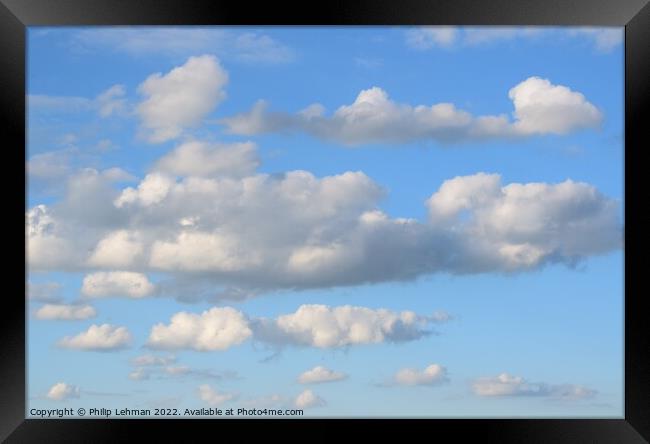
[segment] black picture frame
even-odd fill
[[[643,155],[650,146],[647,129],[650,118],[650,5],[647,0],[501,0],[479,1],[464,0],[336,1],[295,3],[264,2],[254,3],[211,0],[93,0],[0,0],[0,95],[6,163],[4,176],[6,193],[13,196],[6,219],[16,223],[26,210],[24,195],[18,194],[19,166],[25,161],[25,91],[26,27],[44,25],[346,25],[564,25],[625,26],[625,224],[625,290],[625,419],[546,419],[314,420],[228,420],[222,419],[126,420],[47,420],[25,419],[26,358],[25,343],[26,311],[18,276],[25,266],[18,263],[13,249],[5,252],[6,264],[17,269],[6,274],[13,285],[5,294],[0,351],[0,437],[9,442],[69,443],[76,442],[129,442],[142,432],[146,438],[161,437],[163,442],[198,441],[197,433],[205,434],[212,441],[224,440],[231,433],[246,441],[252,432],[281,433],[280,440],[291,437],[344,438],[338,425],[359,427],[358,431],[368,435],[403,437],[414,426],[418,432],[437,440],[447,434],[454,442],[543,443],[641,443],[650,441],[650,363],[648,359],[650,344],[644,303],[650,289],[644,274],[642,259],[650,248],[644,228],[650,217],[643,215],[646,192]],[[20,236],[10,236],[7,230],[4,243]],[[26,246],[18,239],[16,252]]]

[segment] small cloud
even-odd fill
[[[346,374],[342,372],[337,372],[326,368],[322,366],[317,366],[313,368],[302,373],[298,378],[298,382],[302,384],[319,383],[339,381],[347,378]]]
[[[72,349],[94,351],[110,351],[119,350],[125,348],[130,344],[132,337],[126,327],[119,327],[108,324],[97,325],[93,324],[86,331],[82,332],[75,336],[66,336],[58,342],[59,347]]]
[[[395,374],[393,380],[394,384],[410,386],[437,385],[448,381],[446,368],[438,364],[431,364],[423,370],[408,368],[401,369]]]
[[[52,400],[61,401],[73,398],[80,398],[80,391],[79,387],[62,382],[58,382],[51,387],[48,392],[46,396]]]
[[[554,385],[545,383],[532,383],[519,376],[514,376],[507,373],[502,373],[494,377],[481,377],[472,382],[472,390],[476,395],[484,397],[523,396],[544,397],[560,400],[575,400],[588,399],[594,397],[598,392],[583,386],[571,384]]]

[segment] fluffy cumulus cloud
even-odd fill
[[[210,406],[217,406],[229,401],[236,399],[236,395],[232,393],[228,393],[217,390],[206,384],[204,384],[198,387],[199,398],[204,402]]]
[[[136,110],[142,122],[142,128],[148,141],[152,143],[159,143],[174,139],[180,136],[186,128],[191,128],[197,126],[207,114],[214,110],[217,105],[225,96],[223,89],[228,81],[228,75],[214,56],[205,55],[189,58],[186,63],[173,69],[168,74],[157,73],[150,76],[138,87],[138,91],[143,97],[143,101],[137,106]]]
[[[249,135],[284,131],[305,132],[319,138],[353,146],[371,143],[405,143],[422,140],[431,140],[443,143],[455,143],[499,138],[504,139],[514,139],[535,134],[565,134],[569,132],[599,126],[602,120],[602,113],[581,94],[565,86],[552,84],[548,79],[529,77],[508,91],[514,106],[513,119],[504,114],[479,116],[474,116],[450,103],[414,106],[393,101],[383,89],[374,87],[361,91],[352,104],[340,106],[331,116],[325,115],[325,110],[320,104],[314,104],[295,114],[268,111],[268,104],[263,101],[257,102],[250,111],[220,120],[227,131],[234,134]]]
[[[273,343],[324,348],[340,347],[348,345],[411,341],[430,334],[428,318],[410,311],[394,312],[384,309],[372,309],[364,307],[346,306],[331,307],[324,305],[301,305],[295,313],[282,315],[275,319],[258,319],[254,324],[255,338]]]
[[[99,241],[88,261],[91,266],[111,268],[129,266],[133,264],[135,260],[142,252],[143,248],[142,244],[138,238],[138,234],[125,230],[119,230],[109,233]],[[119,280],[119,277],[114,278]]]
[[[602,120],[602,113],[580,93],[573,91],[566,86],[554,85],[548,80],[537,77],[531,77],[517,85],[509,91],[509,98],[513,101],[515,118],[514,131],[523,134],[564,134],[580,129],[594,127],[600,124]]]
[[[126,327],[119,327],[108,324],[97,325],[93,324],[85,331],[73,336],[66,336],[57,343],[62,348],[93,351],[110,351],[122,349],[128,347],[132,340],[132,336]]]
[[[431,364],[422,370],[410,368],[405,368],[398,371],[394,376],[394,383],[400,385],[414,386],[417,385],[435,385],[448,381],[446,368],[438,364]]]
[[[119,271],[113,272],[98,272],[86,275],[83,280],[81,291],[83,296],[89,298],[99,298],[115,296],[123,296],[133,298],[142,298],[151,295],[155,288],[145,275],[135,272]]]
[[[546,397],[563,400],[576,400],[592,398],[598,393],[594,390],[583,386],[571,384],[565,384],[555,385],[544,383],[532,383],[519,376],[514,376],[507,373],[503,373],[494,377],[482,377],[475,380],[472,384],[472,389],[475,394],[479,396],[490,397],[515,396],[535,396]]]
[[[51,387],[46,395],[49,399],[57,401],[61,401],[73,398],[79,398],[80,394],[80,390],[79,387],[62,382],[58,382]]]
[[[45,304],[36,311],[34,315],[37,319],[44,320],[81,320],[91,318],[96,316],[96,311],[91,305],[78,305],[56,304]]]
[[[574,264],[585,257],[609,252],[622,247],[622,230],[618,202],[605,196],[590,184],[568,180],[558,183],[504,183],[498,174],[479,173],[445,180],[426,202],[429,215],[425,220],[391,217],[378,208],[387,191],[360,170],[322,177],[300,170],[277,174],[251,172],[257,163],[253,145],[245,143],[225,146],[189,141],[167,155],[134,187],[112,188],[108,179],[95,171],[87,171],[69,180],[67,194],[61,202],[33,207],[25,214],[29,267],[38,270],[88,270],[81,292],[87,297],[125,296],[135,298],[158,293],[191,299],[192,295],[215,299],[242,299],[272,290],[318,288],[411,280],[433,273],[517,272],[536,269],[548,263]],[[527,115],[529,97],[521,102],[522,117],[516,122],[530,132],[543,126],[561,131],[564,123]],[[144,274],[155,272],[167,276],[154,286]],[[546,100],[555,103],[552,85]]]
[[[512,270],[534,267],[546,261],[569,261],[573,258],[598,254],[620,247],[622,240],[617,214],[618,203],[606,198],[590,185],[569,180],[557,184],[535,183],[502,185],[500,176],[493,174],[479,174],[472,176],[459,177],[446,181],[428,201],[431,223],[441,227],[448,226],[465,233],[474,245],[473,249],[467,253],[477,267],[484,267],[491,256],[499,261],[501,269]]]
[[[345,306],[331,307],[323,305],[302,305],[293,313],[280,316],[274,319],[266,318],[251,318],[231,307],[215,307],[200,314],[181,312],[173,315],[169,324],[158,323],[152,327],[147,344],[150,348],[167,349],[192,349],[202,351],[214,351],[227,349],[252,338],[260,342],[278,346],[290,345],[323,348],[333,348],[346,346],[387,342],[400,342],[416,340],[431,334],[430,324],[437,322],[433,317],[423,316],[410,311],[394,312],[384,309],[372,309],[363,307]],[[316,367],[300,377],[306,381],[313,382],[320,378],[324,380],[329,378],[342,379],[345,375],[324,368]]]
[[[346,373],[334,371],[322,366],[317,366],[306,371],[299,375],[298,380],[299,383],[304,384],[318,383],[331,382],[339,381],[347,378]]]
[[[302,392],[295,398],[294,403],[295,407],[301,409],[305,409],[324,406],[327,404],[324,399],[317,395],[311,390],[307,389]]]
[[[248,321],[242,313],[230,307],[216,307],[198,314],[183,312],[178,313],[173,316],[169,325],[160,323],[152,327],[147,345],[152,348],[169,349],[188,348],[200,351],[207,351],[224,350],[241,343],[248,339],[252,334]]]

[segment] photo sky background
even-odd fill
[[[426,201],[446,180],[483,172],[501,175],[501,184],[585,182],[619,205],[617,217],[623,218],[623,29],[447,29],[434,34],[422,29],[369,27],[337,28],[33,28],[28,29],[28,210],[38,205],[54,206],[70,197],[70,182],[80,175],[120,168],[110,186],[117,194],[128,186],[136,188],[157,161],[185,141],[255,142],[260,163],[255,172],[274,175],[302,169],[320,178],[359,170],[386,190],[377,207],[391,218],[428,219]],[[461,274],[434,272],[403,281],[291,290],[267,288],[242,301],[212,300],[185,294],[83,299],[96,310],[96,317],[79,320],[42,320],[34,315],[48,297],[67,304],[80,300],[83,277],[97,270],[62,266],[34,267],[29,263],[28,326],[28,407],[185,407],[296,406],[296,397],[308,389],[318,398],[305,404],[306,415],[333,416],[512,417],[623,417],[623,251],[619,247],[601,254],[587,255],[575,264],[551,263],[520,270]],[[603,113],[601,124],[563,134],[545,134],[445,142],[424,137],[414,141],[350,144],[292,129],[245,135],[229,133],[221,119],[248,112],[258,100],[268,101],[268,110],[293,114],[316,102],[323,105],[328,116],[341,106],[352,104],[362,90],[379,86],[395,102],[415,106],[449,102],[475,116],[504,114],[512,118],[513,106],[508,91],[533,75],[578,92]],[[413,340],[320,348],[246,341],[222,351],[148,350],[145,345],[155,323],[169,324],[172,315],[184,311],[198,314],[215,306],[230,306],[252,317],[272,318],[295,312],[302,304],[347,305],[421,314],[448,314],[451,319],[431,325],[436,333]],[[164,75],[201,55],[213,55],[228,76],[223,99],[179,135],[159,143],[147,139],[137,107],[144,99],[137,87],[155,72]],[[56,342],[103,323],[127,327],[133,340],[127,348],[102,352],[61,348]],[[524,390],[501,396],[482,396],[475,388],[476,381],[505,373],[543,389],[540,395]],[[433,363],[446,368],[446,380],[406,386],[393,377],[404,367],[422,370]],[[141,355],[174,356],[178,374],[165,373],[165,365],[143,367],[149,379],[129,377],[138,367],[132,360]],[[298,375],[318,365],[346,375],[341,381],[300,385]],[[590,395],[556,396],[554,386],[584,387]],[[58,381],[70,386],[61,400],[47,394]],[[148,270],[143,272],[155,286],[167,278],[165,273]],[[96,98],[116,84],[123,87],[105,103]],[[221,403],[214,393],[227,394]]]

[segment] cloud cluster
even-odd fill
[[[250,318],[232,307],[216,307],[199,314],[180,312],[173,315],[169,324],[158,323],[152,327],[147,343],[148,347],[156,349],[191,349],[201,351],[225,350],[250,339],[278,346],[289,345],[322,348],[333,348],[355,345],[388,342],[400,342],[417,340],[432,333],[429,326],[437,320],[410,311],[394,312],[384,309],[372,309],[364,307],[346,306],[331,307],[324,305],[301,305],[294,313],[282,315],[274,319],[264,318]],[[344,375],[318,367],[300,377],[313,382],[320,378],[332,378],[341,379]]]
[[[274,319],[257,319],[254,324],[255,338],[266,342],[278,344],[289,344],[322,348],[342,347],[352,345],[388,342],[402,342],[416,340],[431,333],[429,329],[430,319],[425,316],[420,316],[411,311],[394,312],[384,309],[373,309],[348,305],[335,307],[313,304],[300,306],[295,313],[282,315]]]
[[[267,111],[268,105],[265,101],[258,101],[250,111],[220,120],[228,133],[244,135],[289,131],[304,132],[316,137],[352,146],[373,143],[395,144],[424,140],[431,140],[443,143],[453,143],[500,138],[511,139],[537,134],[565,134],[570,132],[599,126],[602,120],[602,113],[581,94],[565,86],[552,84],[548,79],[530,77],[512,88],[508,94],[514,105],[514,121],[503,115],[474,116],[450,103],[414,106],[393,101],[383,89],[375,87],[361,91],[353,103],[339,107],[331,116],[326,116],[324,108],[317,103],[296,114]]]
[[[431,364],[422,370],[407,368],[399,370],[394,376],[394,383],[400,385],[412,386],[421,385],[436,385],[447,381],[447,372],[446,368],[438,364]]]
[[[91,318],[96,316],[96,311],[91,305],[78,305],[56,304],[45,304],[34,313],[35,318],[41,320],[81,320]]]
[[[138,91],[145,99],[137,106],[136,111],[142,121],[142,125],[147,139],[150,143],[161,143],[176,138],[181,135],[184,129],[197,126],[207,114],[214,110],[217,105],[225,96],[223,89],[228,81],[228,75],[214,56],[205,55],[196,57],[190,57],[184,65],[175,68],[165,75],[158,73],[151,75],[138,87]]]
[[[309,384],[316,383],[333,382],[343,380],[347,378],[347,374],[340,372],[334,371],[322,366],[317,366],[300,374],[298,378],[298,382],[302,384]]]
[[[79,387],[62,382],[58,382],[51,387],[48,392],[46,396],[52,400],[60,401],[73,398],[79,398],[80,394],[80,390]]]
[[[583,386],[570,384],[555,385],[544,383],[532,383],[519,376],[514,376],[507,373],[503,373],[494,377],[484,377],[476,379],[472,384],[472,389],[475,394],[479,396],[490,397],[513,396],[533,396],[548,397],[563,400],[572,400],[587,399],[596,395],[596,391]]]
[[[66,336],[58,342],[58,347],[73,349],[91,351],[111,351],[118,350],[128,347],[132,340],[132,336],[126,327],[119,327],[108,324],[97,325],[93,324],[85,331],[73,336]]]
[[[483,173],[452,178],[442,183],[426,202],[430,214],[427,220],[393,218],[377,209],[386,191],[361,171],[351,171],[319,178],[306,171],[291,171],[281,174],[250,173],[257,163],[252,144],[215,145],[189,141],[167,155],[175,161],[161,162],[135,186],[116,191],[109,179],[93,169],[70,179],[64,200],[51,206],[37,205],[26,213],[28,265],[35,270],[104,269],[87,275],[81,292],[87,297],[127,296],[144,297],[159,292],[186,298],[205,293],[206,297],[240,299],[275,289],[325,288],[368,283],[410,280],[433,273],[515,272],[535,269],[553,261],[572,265],[583,258],[616,250],[623,244],[618,202],[605,196],[589,184],[569,180],[559,183],[502,183],[500,175]],[[147,271],[169,273],[176,281],[153,285],[146,276]],[[185,279],[194,283],[188,287],[180,282]],[[535,119],[538,129],[543,120]]]

